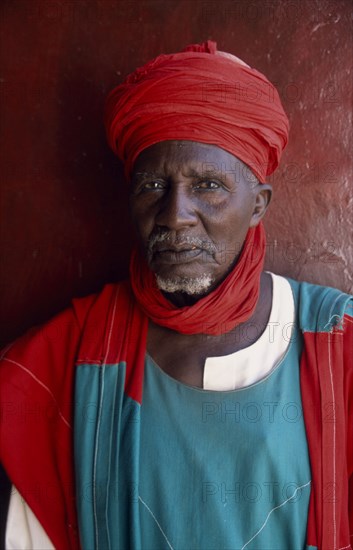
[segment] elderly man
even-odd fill
[[[265,236],[261,221],[269,204],[272,190],[265,178],[275,170],[287,141],[288,122],[275,89],[265,77],[230,54],[219,53],[211,41],[172,55],[162,55],[136,71],[111,93],[107,101],[106,124],[109,143],[124,163],[131,190],[131,210],[139,242],[131,257],[130,281],[106,286],[99,295],[73,301],[73,306],[40,329],[33,330],[4,352],[2,368],[2,399],[12,404],[2,423],[2,460],[14,487],[10,502],[7,530],[7,548],[160,549],[348,549],[353,495],[348,483],[353,469],[352,444],[352,367],[348,342],[352,331],[352,304],[348,296],[336,290],[292,281],[263,271]]]

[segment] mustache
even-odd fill
[[[196,247],[209,253],[210,254],[214,255],[218,250],[215,244],[209,241],[196,236],[184,235],[175,236],[175,232],[164,231],[160,231],[152,234],[148,240],[147,249],[148,256],[151,257],[158,248],[159,243],[168,243],[171,247],[176,246],[185,245],[185,244]]]

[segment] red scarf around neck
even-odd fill
[[[264,263],[266,239],[263,225],[261,223],[248,231],[240,257],[233,269],[222,283],[206,296],[197,301],[194,305],[178,308],[168,301],[157,287],[155,275],[149,268],[137,249],[133,251],[130,264],[130,279],[134,295],[141,309],[151,320],[157,324],[183,334],[197,334],[220,335],[228,332],[236,326],[248,320],[254,312],[259,297],[260,287],[260,278]]]

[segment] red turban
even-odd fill
[[[275,88],[262,74],[233,56],[217,51],[216,42],[208,41],[202,44],[190,46],[180,53],[159,56],[129,75],[125,81],[111,92],[107,100],[105,121],[108,141],[112,149],[125,164],[126,174],[130,175],[135,160],[142,150],[156,143],[167,140],[186,140],[215,145],[227,151],[248,165],[261,182],[276,169],[288,138],[288,121]]]

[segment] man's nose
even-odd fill
[[[192,197],[190,197],[185,189],[174,187],[175,188],[170,188],[164,197],[159,211],[155,221],[160,226],[164,226],[171,230],[178,230],[184,227],[193,226],[197,224],[197,214],[193,202]]]

